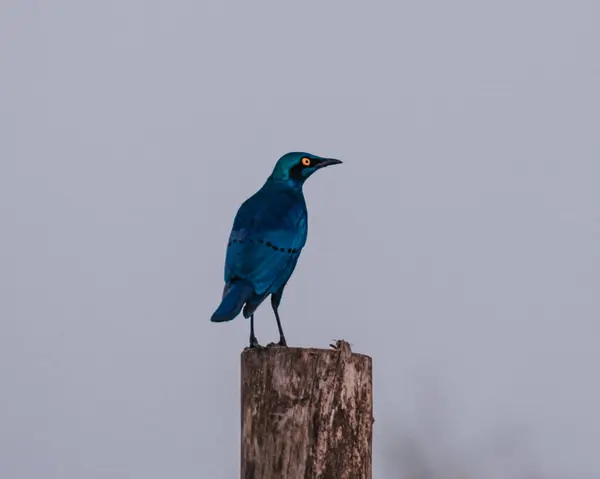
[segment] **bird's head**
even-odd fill
[[[303,184],[305,180],[315,172],[320,169],[328,166],[342,163],[342,161],[336,159],[320,157],[306,152],[291,152],[282,156],[275,165],[271,178],[276,181],[281,181],[290,183],[299,186]]]

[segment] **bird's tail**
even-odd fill
[[[239,314],[243,306],[253,294],[254,288],[250,283],[244,280],[235,280],[225,286],[221,303],[217,309],[213,314],[211,318],[211,322],[223,322],[232,320]]]

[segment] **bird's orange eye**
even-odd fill
[[[311,162],[310,158],[304,157],[301,161],[304,166],[310,166]]]

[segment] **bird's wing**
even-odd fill
[[[268,293],[274,284],[281,282],[282,275],[291,274],[289,266],[295,262],[306,241],[306,211],[304,202],[283,195],[276,198],[265,198],[256,195],[245,202],[240,208],[236,216],[228,244],[225,268],[225,282],[234,277],[246,279],[253,284],[256,294],[261,295]]]

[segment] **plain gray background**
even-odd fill
[[[291,345],[326,347],[332,339],[343,338],[374,358],[375,415],[374,470],[376,478],[444,477],[517,478],[534,469],[543,477],[600,478],[600,246],[600,5],[597,1],[307,2],[4,0],[0,4],[0,141],[2,208],[0,363],[0,477],[10,479],[234,478],[238,475],[239,393],[239,352],[247,343],[248,322],[241,317],[226,325],[208,322],[222,291],[224,248],[236,208],[264,182],[280,154],[297,149],[342,159],[345,164],[317,173],[305,186],[310,218],[309,240],[282,302],[282,322]],[[257,314],[257,337],[264,343],[277,339],[276,324],[267,304]],[[422,454],[434,473],[407,472]]]

